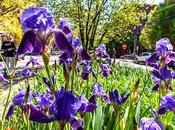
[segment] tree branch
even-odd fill
[[[11,6],[7,8],[3,6],[0,6],[1,8],[1,13],[0,14],[1,16],[11,12],[15,11],[18,6],[17,5],[13,6],[15,5]]]

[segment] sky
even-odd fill
[[[159,4],[165,1],[163,0],[145,0],[148,2],[146,3],[154,4],[158,5]]]

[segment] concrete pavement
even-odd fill
[[[14,85],[15,84],[20,84],[17,82],[21,81],[20,82],[23,80],[21,76],[20,77],[20,72],[26,67],[26,63],[30,60],[30,56],[25,56],[25,59],[23,60],[19,60],[17,63],[16,68],[15,66],[16,74],[13,80]],[[44,66],[44,64],[41,56],[31,56],[36,59],[37,59],[37,60],[40,64],[41,65],[35,67],[39,68],[41,67]],[[52,56],[51,55],[49,64],[52,65],[55,63],[55,60],[58,60],[58,55],[54,55],[56,56]],[[8,84],[5,82],[0,82],[0,88],[3,89],[1,88],[6,89],[4,88],[8,87]],[[4,64],[3,67],[0,68],[0,72],[3,73],[5,66],[4,68]],[[30,68],[32,66],[30,65],[26,68]],[[1,61],[0,64],[3,64]]]
[[[135,61],[131,60],[117,59],[115,59],[115,64],[118,64],[122,66],[125,66],[133,68],[137,68],[146,70],[150,71],[154,69],[153,68],[149,66],[145,65],[137,64],[133,62]],[[114,61],[114,59],[112,59],[112,64]]]

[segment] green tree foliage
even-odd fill
[[[150,49],[154,49],[156,41],[160,39],[161,38],[166,37],[170,39],[173,44],[175,43],[175,20],[174,22],[175,14],[175,1],[173,0],[167,0],[166,3],[164,3],[158,6],[149,14],[148,18],[148,22],[145,27],[141,35],[140,41],[144,47]]]
[[[132,40],[133,38],[133,27],[136,26],[140,26],[142,21],[145,17],[146,12],[145,7],[144,0],[124,0],[126,1],[120,0],[66,0],[62,1],[58,0],[43,0],[44,5],[49,8],[54,15],[58,23],[60,17],[68,17],[70,20],[72,24],[75,35],[80,37],[83,45],[86,49],[91,49],[95,46],[102,42],[109,42],[111,38],[115,39],[117,42],[121,43]]]
[[[128,41],[132,36],[133,38],[134,32],[134,27],[142,26],[142,25],[141,21],[144,20],[145,16],[146,16],[146,12],[145,5],[143,1],[134,1],[130,2],[124,1],[126,2],[123,2],[120,9],[116,11],[113,17],[112,24],[109,34],[119,43],[122,43]]]
[[[20,15],[24,9],[33,6],[38,5],[40,4],[39,0],[1,0],[0,7],[0,30],[4,31],[6,33],[11,33],[15,36],[15,40],[17,44],[19,44],[21,39],[22,33],[22,31],[20,25]]]
[[[115,0],[66,0],[62,1],[58,0],[44,0],[44,4],[49,8],[54,15],[58,22],[60,17],[65,17],[69,18],[72,24],[74,32],[76,36],[80,36],[82,44],[85,48],[86,50],[91,49],[94,47],[94,41],[99,42],[101,42],[105,35],[109,25],[113,12],[119,8],[119,4],[122,0],[117,1]]]

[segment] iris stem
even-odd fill
[[[163,90],[162,85],[162,81],[160,79],[160,81],[159,94],[159,105],[161,101],[162,92]]]
[[[0,54],[0,58],[1,58],[4,65],[5,65],[5,69],[6,69],[8,74],[10,74],[9,68],[8,68],[6,63],[1,53]]]
[[[88,97],[89,91],[89,86],[88,88],[89,84],[89,77],[87,80],[86,93],[86,97]]]
[[[47,73],[47,75],[51,85],[51,91],[52,93],[55,97],[56,98],[55,86],[54,85],[50,75],[49,66],[45,64],[45,68]]]
[[[65,123],[60,123],[60,130],[64,130],[65,126]]]
[[[10,77],[10,85],[7,98],[4,109],[2,116],[2,122],[3,122],[6,110],[8,105],[11,92],[12,86],[13,80],[12,82],[12,77]],[[2,127],[3,129],[3,126]]]
[[[115,111],[116,121],[116,125],[118,125],[119,121],[118,117],[119,109],[119,105],[117,103],[115,106]]]
[[[67,92],[69,90],[69,86],[70,76],[70,71],[67,65],[68,64],[63,64],[63,73],[65,80],[65,88]]]
[[[71,80],[71,91],[73,91],[74,81],[74,74],[75,76],[74,71],[76,70],[72,70],[72,74],[71,77],[72,75]]]

